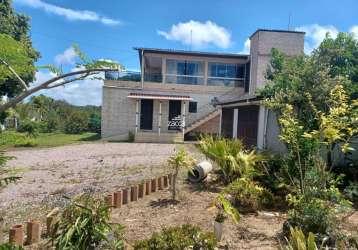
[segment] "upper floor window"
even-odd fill
[[[208,85],[213,86],[223,86],[238,87],[242,87],[244,82],[245,69],[245,65],[235,64],[220,63],[214,62],[209,62],[208,65]]]
[[[176,84],[183,84],[202,85],[204,82],[204,63],[200,61],[174,60],[176,59],[166,59],[166,82]]]
[[[144,81],[155,82],[162,82],[162,58],[160,57],[145,56],[144,59]]]

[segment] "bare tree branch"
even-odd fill
[[[29,89],[27,89],[17,96],[11,99],[7,102],[4,104],[0,105],[0,113],[5,111],[6,109],[14,107],[19,103],[25,99],[27,97],[43,89],[48,89],[58,87],[77,80],[83,80],[85,76],[93,75],[100,72],[112,71],[114,69],[96,68],[90,69],[92,68],[88,69],[85,69],[67,73],[54,77],[40,84]],[[72,76],[76,76],[79,75],[85,75],[67,80],[64,80],[63,82],[55,84],[51,86],[51,84],[56,83],[57,81],[65,79]]]

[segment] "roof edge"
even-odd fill
[[[271,32],[286,33],[291,33],[306,34],[306,32],[302,31],[287,30],[273,29],[257,29],[249,38],[251,39],[255,34],[261,31],[266,32]]]

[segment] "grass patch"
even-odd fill
[[[100,135],[95,133],[70,134],[58,133],[40,133],[37,137],[33,138],[27,136],[26,134],[13,131],[7,131],[0,134],[0,149],[6,149],[14,147],[52,147],[59,146],[76,143],[96,141],[100,139]]]
[[[95,133],[70,134],[56,133],[50,133],[46,134],[41,134],[37,137],[36,138],[37,143],[39,147],[50,147],[59,146],[76,143],[84,142],[88,142],[100,140],[100,135]]]

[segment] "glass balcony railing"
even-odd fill
[[[138,82],[142,81],[141,80],[141,74],[140,72],[130,71],[107,71],[109,72],[105,72],[105,79],[108,80],[129,81]]]

